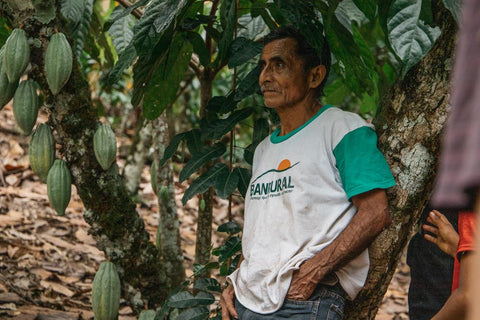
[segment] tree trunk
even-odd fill
[[[127,158],[123,173],[125,180],[126,187],[131,197],[137,195],[142,172],[147,158],[148,158],[150,146],[152,142],[152,125],[150,122],[140,121],[137,128],[134,140],[132,144],[131,150]]]
[[[143,221],[136,212],[135,204],[131,201],[122,178],[115,163],[106,171],[102,170],[95,157],[93,149],[93,136],[99,123],[96,112],[91,100],[89,86],[76,60],[69,80],[60,93],[55,96],[51,95],[43,72],[45,51],[48,40],[46,31],[54,29],[66,33],[59,19],[51,21],[48,29],[34,18],[33,6],[30,1],[20,0],[9,0],[8,4],[1,3],[0,14],[8,19],[12,26],[17,27],[21,25],[29,37],[40,40],[42,46],[32,45],[30,61],[32,67],[28,76],[40,84],[45,100],[45,104],[50,113],[49,123],[55,131],[55,141],[61,145],[60,153],[67,162],[75,185],[86,209],[84,213],[85,220],[91,225],[90,231],[95,237],[99,248],[104,251],[107,258],[116,264],[122,281],[124,298],[133,297],[138,290],[144,299],[148,299],[151,304],[158,304],[167,296],[165,289],[170,280],[166,275],[157,249],[149,240],[149,235],[145,230]]]
[[[432,191],[436,168],[439,156],[440,136],[447,116],[449,97],[450,74],[456,29],[456,25],[448,11],[439,9],[438,23],[442,28],[442,34],[434,47],[418,65],[408,72],[403,80],[397,82],[384,99],[375,122],[380,148],[386,157],[397,182],[397,186],[389,190],[388,194],[393,223],[376,240],[369,249],[371,264],[366,286],[348,309],[346,319],[374,319],[380,304],[392,277],[402,252],[415,230],[415,227]]]
[[[184,260],[181,247],[179,221],[176,208],[175,197],[175,190],[173,178],[173,168],[171,158],[161,167],[157,167],[157,171],[156,175],[158,188],[157,192],[159,209],[159,232],[156,234],[162,237],[157,241],[160,245],[164,262],[165,271],[171,280],[171,289],[179,285],[185,278],[185,272],[183,264]],[[153,139],[155,151],[154,154],[154,162],[159,163],[170,140],[169,136],[168,125],[165,116],[165,112],[158,119],[154,120],[151,126],[153,129]],[[163,187],[166,192],[158,192]]]

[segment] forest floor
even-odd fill
[[[30,137],[24,137],[18,133],[13,119],[11,106],[6,106],[0,113],[0,319],[38,320],[47,319],[59,320],[76,319],[93,319],[90,298],[93,278],[100,263],[105,260],[104,254],[96,248],[94,239],[88,234],[89,226],[82,217],[84,207],[73,186],[71,201],[64,217],[58,216],[49,204],[46,185],[29,169],[28,152],[28,144]],[[378,320],[394,319],[399,320],[408,319],[407,293],[409,281],[409,270],[403,256],[394,275],[376,318]],[[176,196],[187,275],[191,275],[195,247],[196,209],[197,205],[194,198],[183,207],[180,200],[187,185],[176,182]],[[153,242],[159,221],[157,200],[150,185],[149,168],[145,167],[140,184],[138,209]],[[227,201],[215,198],[214,217],[214,230],[227,220]],[[122,303],[119,320],[136,319],[131,308]],[[235,203],[232,211],[235,221],[242,222],[242,203]],[[222,235],[214,232],[213,247],[219,246],[223,240]],[[40,113],[39,122],[46,122],[46,114]],[[123,159],[119,159],[120,167]]]

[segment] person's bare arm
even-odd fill
[[[458,320],[462,320],[466,318],[467,307],[469,302],[469,298],[471,295],[471,287],[469,278],[475,269],[475,261],[473,252],[466,252],[462,257],[460,261],[460,275],[458,288],[454,291],[452,293],[442,308],[431,320],[449,320],[453,319]]]
[[[222,320],[230,320],[232,316],[233,319],[238,319],[238,315],[235,308],[234,301],[235,295],[234,288],[232,284],[229,285],[224,289],[221,296],[220,301],[222,308]],[[242,254],[238,263],[237,270],[240,266],[243,260],[243,256]]]
[[[358,210],[354,217],[342,233],[329,245],[310,259],[302,263],[299,270],[295,271],[292,280],[287,296],[288,299],[303,300],[308,299],[313,292],[316,286],[325,276],[331,272],[339,269],[366,249],[379,233],[391,223],[386,194],[383,189],[375,189],[352,197],[352,201]]]

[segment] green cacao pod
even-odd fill
[[[104,170],[108,169],[116,159],[116,154],[117,148],[115,135],[109,124],[102,124],[96,131],[94,135],[94,151],[96,159]]]
[[[154,320],[155,318],[156,312],[153,310],[143,310],[140,314],[138,320]]]
[[[51,167],[55,159],[55,144],[54,140],[53,135],[49,126],[45,124],[39,124],[34,132],[30,141],[29,148],[29,157],[30,165],[32,169],[40,178],[44,182],[46,182],[50,167]]]
[[[24,72],[28,64],[30,56],[30,48],[27,39],[25,31],[17,28],[13,30],[11,34],[6,41],[5,46],[3,57],[3,67],[4,67],[9,81],[13,83],[18,81],[18,80]]]
[[[56,159],[50,169],[47,178],[47,193],[51,204],[57,213],[61,216],[65,215],[65,211],[70,201],[71,193],[71,175],[69,170],[65,161],[60,159]]]
[[[17,90],[18,85],[18,81],[12,82],[9,81],[6,73],[4,68],[2,67],[3,63],[2,64],[4,47],[0,50],[0,110],[13,98],[16,88]]]
[[[62,33],[56,33],[51,38],[46,51],[45,58],[45,70],[48,84],[52,93],[55,95],[59,92],[69,79],[72,69],[72,64],[73,60],[72,55],[72,50],[64,34]]]
[[[17,124],[25,135],[29,135],[31,133],[32,129],[36,122],[38,114],[39,106],[39,102],[34,81],[32,80],[26,80],[21,82],[15,92],[13,104],[13,111],[15,120]]]
[[[95,320],[116,320],[118,315],[120,300],[121,286],[119,277],[114,264],[111,262],[102,262],[94,278],[92,289],[92,304]]]

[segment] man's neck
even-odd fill
[[[276,109],[280,119],[281,126],[279,136],[284,136],[296,129],[300,127],[317,114],[322,107],[321,103],[314,99],[309,101],[304,101],[300,104],[293,106],[284,108],[280,108]]]

